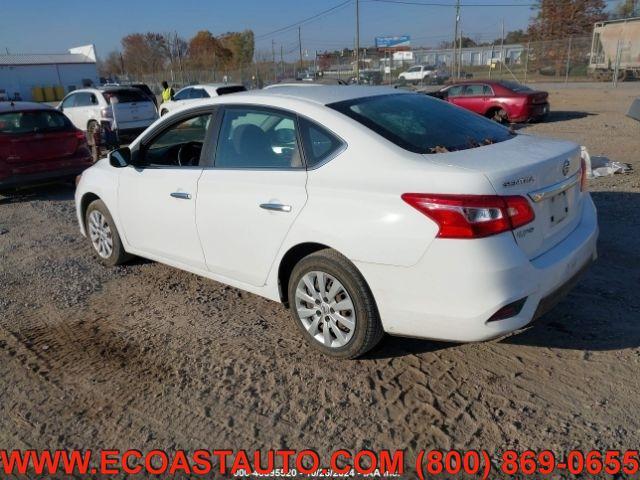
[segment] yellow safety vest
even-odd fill
[[[163,102],[166,102],[171,100],[171,87],[167,88],[168,89],[163,90],[162,95]]]

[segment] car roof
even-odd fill
[[[34,102],[19,101],[15,101],[11,102],[7,101],[8,102],[0,102],[0,113],[4,113],[14,111],[39,110],[51,110],[54,108],[46,104],[42,104]]]
[[[233,99],[250,96],[265,95],[297,99],[323,105],[344,101],[368,97],[392,94],[405,94],[410,92],[396,89],[392,87],[382,87],[360,86],[321,85],[313,84],[306,84],[281,86],[277,88],[271,88],[264,90],[255,90],[247,92],[241,92],[234,94]]]

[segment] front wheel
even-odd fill
[[[372,294],[362,275],[348,259],[334,250],[325,249],[305,257],[293,268],[288,287],[291,313],[307,342],[315,348],[330,356],[340,358],[355,358],[372,349],[382,338],[383,331],[377,308]]]
[[[127,261],[132,257],[124,249],[120,237],[113,220],[106,206],[102,200],[95,200],[88,206],[85,217],[85,222],[86,232],[94,251],[98,256],[99,261],[108,266],[116,266]]]
[[[507,111],[501,108],[496,110],[492,112],[490,118],[499,123],[502,124],[506,123],[508,120],[508,116]]]

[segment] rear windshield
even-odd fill
[[[246,91],[246,88],[243,86],[230,86],[226,87],[221,87],[217,89],[217,93],[218,95],[222,95],[239,92]]]
[[[508,129],[490,120],[440,100],[422,94],[391,94],[380,96],[361,98],[332,104],[328,106],[354,119],[399,146],[414,153],[429,154],[468,149],[504,141],[516,135]]]
[[[150,102],[149,98],[141,91],[137,89],[127,89],[125,90],[110,90],[102,93],[107,103],[112,103],[111,101],[112,97],[115,101],[114,103],[123,103],[146,102]]]
[[[27,111],[0,113],[0,133],[9,134],[42,133],[65,131],[70,131],[74,129],[70,121],[62,114],[54,110]]]
[[[528,92],[533,91],[532,89],[524,85],[515,82],[507,81],[503,81],[499,82],[502,86],[515,92]]]

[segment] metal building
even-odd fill
[[[0,54],[0,98],[10,99],[17,98],[27,101],[54,101],[68,92],[86,85],[99,83],[94,44],[69,49],[68,53],[52,54]]]

